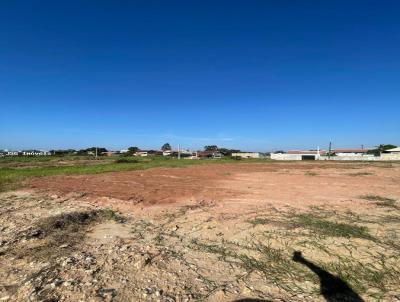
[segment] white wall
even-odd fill
[[[300,154],[276,154],[272,153],[271,155],[271,159],[276,160],[302,160],[302,155]]]
[[[241,152],[237,153],[232,153],[233,158],[234,157],[251,158],[260,158],[260,153],[256,152]]]
[[[331,156],[330,159],[326,156],[316,156],[316,160],[321,160],[344,161],[396,161],[396,160],[400,161],[400,154],[396,154],[382,153],[381,156],[367,155],[362,155],[356,156],[352,155],[348,156]],[[302,155],[308,155],[306,154],[275,154],[271,153],[271,159],[276,160],[302,160]]]
[[[357,156],[353,155],[348,155],[350,156],[331,156],[329,160],[328,156],[322,156],[321,155],[320,160],[326,160],[345,161],[373,161],[380,160],[380,158],[372,155],[361,155]]]
[[[400,160],[400,152],[399,154],[393,153],[381,153],[381,160]]]

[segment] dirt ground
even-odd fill
[[[184,168],[158,168],[141,171],[104,173],[96,175],[58,176],[30,179],[22,190],[0,194],[0,301],[233,301],[253,298],[263,301],[400,301],[400,163],[377,163],[269,162],[264,164],[220,164],[192,166]]]

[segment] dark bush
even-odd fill
[[[123,158],[119,158],[115,160],[115,163],[137,163],[140,162],[136,159],[133,159],[125,157],[121,157]]]

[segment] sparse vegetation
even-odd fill
[[[49,260],[54,259],[71,250],[84,239],[88,227],[96,223],[106,220],[113,220],[119,222],[125,222],[125,218],[110,209],[99,209],[101,210],[78,211],[47,217],[40,220],[33,226],[21,232],[20,236],[25,237],[28,241],[20,244],[14,248],[4,252],[22,258]],[[30,239],[40,239],[37,243],[31,247],[27,247]]]
[[[351,176],[355,176],[353,177],[360,176],[365,176],[374,175],[373,173],[369,172],[358,172],[356,173],[351,173],[347,175]]]
[[[398,209],[400,207],[396,204],[396,200],[391,198],[384,197],[377,195],[364,195],[359,197],[362,198],[362,199],[370,201],[375,201],[378,206],[387,207]]]
[[[319,175],[315,172],[311,171],[307,171],[306,170],[305,175],[312,176],[316,176]]]
[[[57,164],[56,158],[49,157],[32,157],[28,158],[16,157],[10,160],[11,157],[5,158],[0,158],[0,192],[16,188],[19,182],[30,177],[37,177],[59,175],[71,175],[94,174],[109,172],[124,171],[141,170],[158,167],[183,167],[202,164],[234,163],[236,161],[229,158],[222,159],[217,161],[199,160],[180,160],[173,158],[156,156],[145,158],[134,158],[122,157],[115,159],[115,157],[103,157],[98,162],[93,158],[75,156],[69,159],[70,165],[63,165]],[[1,163],[16,163],[23,162],[28,163],[47,162],[55,160],[55,165],[47,166],[33,165],[19,167],[13,166],[5,166]],[[266,159],[247,159],[242,162],[253,163],[266,162]],[[81,159],[85,159],[84,163],[80,163]],[[68,157],[62,157],[63,160]]]
[[[377,195],[363,195],[359,197],[365,200],[371,201],[386,202],[394,202],[397,200],[390,198],[384,197]]]
[[[333,222],[319,217],[315,215],[310,213],[311,214],[293,214],[289,215],[289,219],[293,224],[297,228],[302,228],[307,229],[325,236],[329,236],[350,238],[350,237],[366,239],[370,240],[374,240],[374,237],[370,235],[366,227],[347,223],[337,222]]]
[[[270,220],[266,218],[261,217],[258,217],[251,219],[248,220],[246,221],[254,226],[259,225],[264,225],[270,223]]]
[[[116,158],[115,163],[139,163],[139,161],[138,160],[134,158],[125,157],[121,157],[117,159]]]
[[[121,215],[106,206],[115,202],[114,196],[108,203],[107,196],[95,205],[91,204],[91,193],[80,189],[69,195],[37,193],[26,193],[25,190],[0,194],[0,229],[2,236],[0,243],[1,274],[6,275],[6,282],[14,282],[16,290],[5,292],[14,300],[22,301],[34,291],[37,300],[49,300],[63,296],[72,301],[78,301],[92,295],[114,297],[116,301],[151,299],[182,298],[190,296],[194,300],[232,301],[240,295],[253,296],[268,300],[311,301],[322,299],[318,271],[342,281],[365,300],[392,301],[397,294],[397,288],[400,281],[398,224],[400,220],[400,212],[391,209],[397,205],[396,192],[388,187],[388,196],[372,195],[356,195],[367,202],[351,203],[352,194],[343,204],[310,203],[307,210],[288,200],[274,204],[258,202],[255,207],[253,199],[246,200],[247,195],[239,195],[244,206],[224,207],[213,194],[193,200],[181,206],[169,205],[152,216],[150,207],[141,212],[137,206],[134,215]],[[125,183],[148,184],[144,196],[152,192],[145,175],[158,176],[161,184],[180,182],[183,171],[170,170],[170,176],[163,170],[136,173],[139,179],[128,179]],[[116,157],[98,160],[104,166],[137,166],[146,168],[160,163],[158,158],[134,158],[135,163],[127,162],[115,163]],[[185,166],[189,162],[163,158],[160,165]],[[227,180],[219,176],[230,170],[229,165],[211,170],[214,178]],[[317,270],[312,270],[294,256],[298,250]],[[300,163],[296,175],[309,182]],[[264,192],[252,182],[257,198]],[[139,200],[143,196],[135,190],[131,200]],[[29,170],[25,165],[11,170]],[[37,165],[38,170],[45,170],[51,167]],[[117,284],[111,288],[101,286],[109,283]],[[288,175],[294,170],[285,165]],[[371,212],[369,204],[378,205]],[[93,284],[100,285],[99,289],[93,290]],[[160,196],[157,186],[154,196]],[[77,285],[81,291],[71,291]],[[85,168],[101,166],[88,164]],[[198,173],[204,167],[193,169]],[[173,291],[169,290],[166,284],[173,287]],[[329,177],[329,169],[323,174]]]

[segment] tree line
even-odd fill
[[[109,150],[103,147],[91,147],[89,148],[81,149],[77,150],[73,149],[68,149],[50,150],[49,152],[53,155],[60,155],[58,156],[67,155],[82,155],[95,154],[97,149],[97,155],[101,155],[109,151]],[[218,145],[207,145],[203,147],[203,151],[212,152],[219,152],[225,156],[229,156],[233,153],[240,152],[240,149],[232,149],[221,147],[216,146]],[[133,155],[138,152],[142,149],[136,146],[127,147],[127,151],[122,154],[127,155]],[[172,151],[172,147],[171,147],[170,143],[166,143],[161,146],[160,150],[164,152],[167,151]],[[154,150],[149,150],[152,151],[157,152]]]

